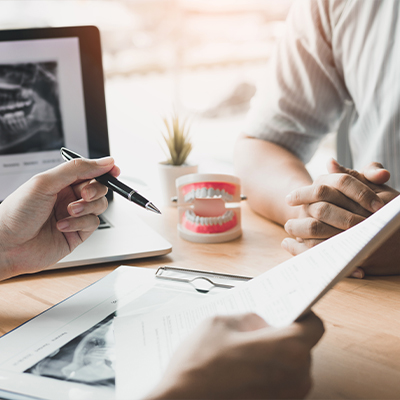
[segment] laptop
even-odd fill
[[[60,149],[63,145],[86,157],[97,158],[110,155],[107,122],[100,36],[98,29],[93,26],[7,30],[0,31],[0,202],[31,176],[62,163]],[[109,207],[101,217],[102,223],[89,239],[52,268],[71,267],[163,255],[171,252],[172,245],[148,226],[135,215],[135,205],[124,199],[114,199],[110,190],[108,194]]]

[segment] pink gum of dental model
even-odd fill
[[[213,243],[229,241],[241,236],[241,218],[239,202],[241,201],[240,188],[240,180],[236,177],[231,175],[213,174],[190,174],[177,179],[176,184],[178,199],[178,208],[179,216],[178,229],[180,236],[187,240],[196,242],[209,243]]]

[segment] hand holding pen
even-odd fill
[[[93,179],[97,176],[101,176],[107,172],[113,175],[119,175],[119,170],[111,156],[96,160],[83,160],[79,163],[64,163],[40,173],[27,181],[12,193],[0,205],[0,231],[1,257],[0,280],[24,273],[33,273],[52,266],[67,255],[95,232],[99,225],[99,217],[107,208],[106,187]]]
[[[106,186],[113,191],[117,193],[123,197],[148,210],[152,211],[156,213],[161,214],[158,208],[152,203],[141,195],[135,190],[126,185],[110,174],[108,173],[95,178],[99,182]],[[60,150],[62,158],[66,161],[82,158],[80,155],[64,147]]]

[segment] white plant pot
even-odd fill
[[[163,204],[167,206],[176,206],[178,203],[172,201],[177,195],[175,182],[177,178],[181,177],[181,176],[198,172],[198,166],[196,165],[182,164],[184,165],[178,166],[172,165],[162,161],[159,165],[159,169],[160,185],[162,193]]]

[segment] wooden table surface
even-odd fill
[[[314,387],[308,398],[315,399],[391,399],[400,398],[400,277],[374,277],[361,280],[345,279],[333,289],[314,307],[314,311],[325,321],[326,333],[313,352],[313,365]],[[177,231],[177,209],[164,207],[162,217],[148,213],[143,214],[144,220],[173,244],[173,251],[166,256],[131,261],[123,264],[155,269],[162,265],[169,265],[255,276],[269,269],[290,257],[279,245],[286,235],[282,228],[256,215],[244,202],[242,208],[242,219],[243,237],[230,242],[219,244],[200,244],[188,242],[179,237]],[[0,283],[0,334],[4,334],[60,301],[91,284],[116,268],[116,264],[105,265],[44,272],[34,275],[17,277]]]

